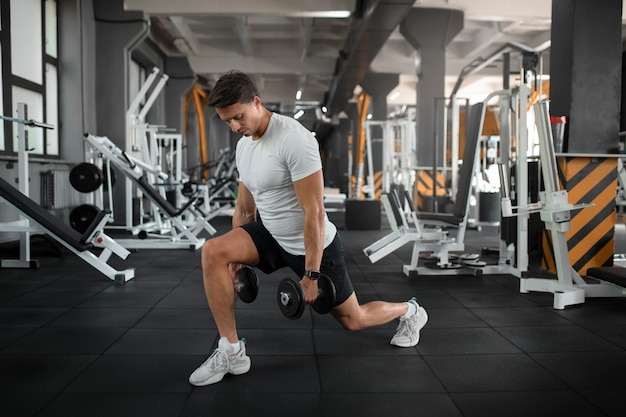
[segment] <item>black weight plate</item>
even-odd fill
[[[91,224],[98,214],[99,210],[96,206],[87,204],[83,204],[72,209],[69,216],[70,225],[76,230],[81,233],[84,233]]]
[[[300,318],[304,312],[305,304],[303,292],[300,284],[289,278],[285,278],[279,283],[277,294],[277,301],[282,314],[286,317],[293,320]]]
[[[103,174],[97,166],[91,163],[83,162],[73,167],[70,172],[69,179],[72,186],[79,192],[88,193],[96,190],[103,184]]]
[[[242,266],[238,271],[238,276],[239,282],[243,285],[238,293],[238,297],[245,303],[250,303],[254,301],[257,297],[259,289],[259,281],[254,269],[248,266]]]
[[[330,312],[335,305],[336,297],[336,290],[334,284],[329,276],[323,273],[318,281],[319,297],[312,303],[312,307],[317,313],[322,314],[326,314]]]

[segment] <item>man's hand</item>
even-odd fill
[[[305,302],[309,304],[314,302],[318,296],[318,284],[317,280],[312,280],[308,277],[303,277],[300,282],[304,294],[304,298]]]

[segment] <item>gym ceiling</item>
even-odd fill
[[[550,44],[551,0],[506,1],[498,0],[241,0],[216,1],[196,0],[159,1],[149,0],[124,0],[126,11],[142,11],[151,19],[151,39],[169,56],[185,56],[200,82],[209,89],[217,78],[228,70],[235,68],[253,74],[265,103],[275,105],[282,113],[325,105],[334,113],[341,111],[360,89],[358,83],[368,71],[400,74],[400,84],[390,92],[390,105],[415,105],[415,88],[420,56],[399,31],[398,24],[413,7],[456,8],[464,12],[464,28],[446,47],[446,93],[452,89],[463,68],[473,61],[496,51],[508,43],[518,43],[543,52],[546,65]],[[497,60],[464,80],[459,96],[481,99],[490,92],[502,88],[502,68]],[[511,62],[511,72],[519,68],[518,62]],[[297,90],[302,90],[301,99],[296,99]]]

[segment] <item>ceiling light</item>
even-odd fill
[[[400,96],[400,92],[399,91],[395,91],[394,94],[393,92],[389,98],[390,101],[394,101],[395,100]]]
[[[323,113],[327,113],[328,112],[328,108],[326,106],[322,106],[321,109]]]
[[[295,113],[293,117],[297,120],[298,119],[303,116],[305,112],[303,111],[305,110],[299,109],[301,110],[297,110],[299,111]]]
[[[300,100],[302,96],[302,90],[298,89],[296,93],[296,100]]]

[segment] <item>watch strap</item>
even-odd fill
[[[321,272],[318,270],[306,270],[304,275],[311,279],[312,280],[317,280],[320,278]]]

